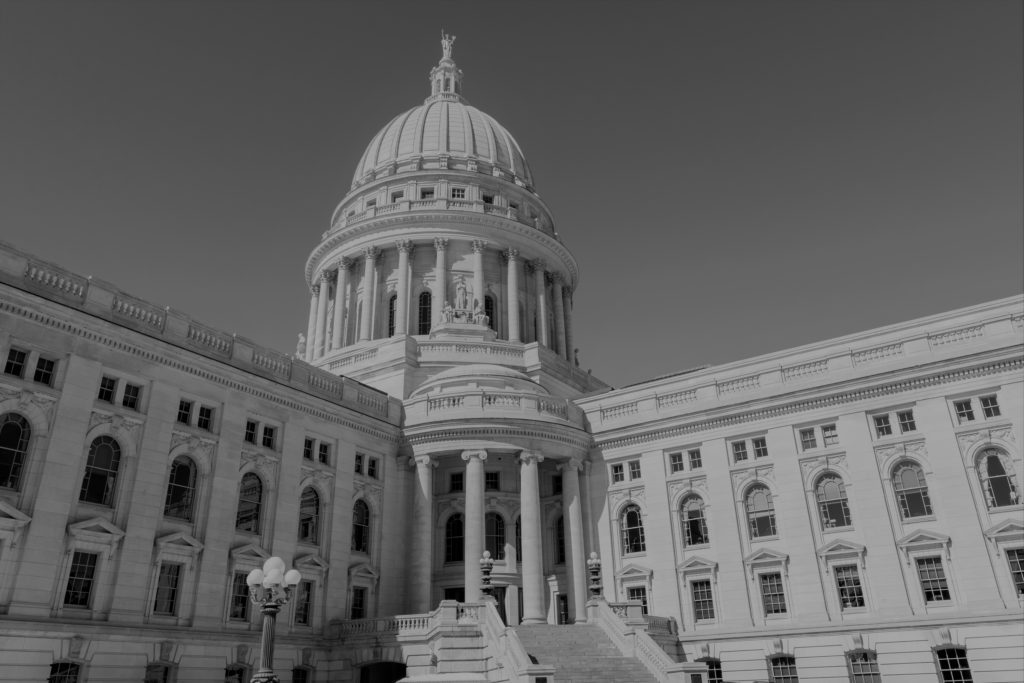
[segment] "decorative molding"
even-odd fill
[[[172,432],[169,451],[173,452],[177,448],[182,445],[187,445],[187,450],[191,453],[199,454],[209,458],[213,457],[217,444],[216,439],[206,439],[190,433],[175,430]]]
[[[646,502],[646,496],[644,486],[635,486],[626,488],[608,491],[609,510],[614,512],[617,516],[620,507],[628,502],[634,502],[640,505],[644,514],[648,514]]]
[[[827,454],[806,458],[799,461],[806,485],[810,485],[809,477],[813,471],[819,468],[830,469],[834,467],[838,467],[847,471],[847,460],[846,453],[837,453]]]
[[[889,358],[900,357],[904,355],[904,344],[900,342],[898,343],[879,346],[860,351],[856,351],[852,353],[852,359],[854,366],[864,365],[879,362]]]
[[[775,486],[776,481],[775,478],[773,465],[770,464],[766,465],[759,465],[741,470],[731,472],[731,476],[735,494],[738,498],[741,492],[748,484],[756,482],[766,482],[772,485],[772,494],[776,495]]]
[[[760,387],[760,374],[757,374],[725,381],[723,382],[716,382],[717,391],[720,396],[737,393],[741,393],[754,390]]]
[[[882,466],[898,457],[907,456],[911,456],[919,460],[927,462],[928,454],[925,441],[921,439],[904,441],[874,447],[874,451],[878,464]]]
[[[706,503],[709,501],[709,493],[706,475],[702,475],[668,481],[669,501],[674,505],[676,500],[679,496],[688,494],[692,492],[699,494]]]
[[[781,368],[781,374],[783,381],[788,382],[798,380],[828,372],[828,361],[827,359]]]
[[[44,415],[48,426],[52,425],[54,410],[58,400],[56,397],[26,389],[20,389],[6,385],[0,384],[0,401],[13,399],[17,401],[18,407],[22,410],[27,410],[30,405],[37,407]]]
[[[96,427],[103,424],[109,424],[112,431],[119,432],[126,435],[136,443],[138,439],[139,434],[144,423],[142,419],[137,419],[114,413],[99,412],[95,410],[91,413],[87,432],[91,431]]]
[[[956,435],[962,454],[966,454],[972,446],[981,441],[1000,441],[1012,443],[1016,443],[1014,432],[1010,424],[997,426],[965,432],[958,432]]]
[[[984,336],[984,323],[980,325],[965,327],[929,335],[928,340],[931,346],[940,346],[952,344],[959,344]]]

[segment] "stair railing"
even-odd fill
[[[488,652],[507,674],[508,680],[518,683],[555,683],[554,666],[533,663],[514,630],[505,625],[496,608],[495,600],[485,598],[481,605],[479,624]]]

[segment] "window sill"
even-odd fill
[[[905,525],[908,524],[914,524],[924,522],[933,522],[937,520],[934,514],[928,515],[914,517],[904,518],[901,517],[901,523]]]
[[[1015,504],[997,507],[992,507],[986,509],[990,515],[997,515],[1007,513],[1019,513],[1024,510],[1024,503],[1017,503]]]
[[[779,541],[779,537],[776,533],[775,535],[759,537],[752,537],[750,540],[751,543],[758,543],[775,541]]]
[[[709,541],[708,543],[694,544],[689,545],[683,544],[682,547],[684,551],[690,551],[705,550],[711,547]]]
[[[853,530],[852,524],[847,526],[822,527],[822,535],[836,534],[845,533]]]
[[[626,552],[622,553],[622,558],[626,559],[633,558],[638,558],[646,556],[646,550],[642,551],[638,551],[630,552],[626,553]]]

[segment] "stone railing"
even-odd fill
[[[524,359],[524,352],[521,345],[497,342],[477,342],[471,343],[448,341],[426,341],[418,343],[418,349],[421,360],[431,360],[431,357],[442,356],[476,355],[481,357],[487,362],[512,363],[522,363]]]
[[[539,680],[554,682],[554,666],[533,663],[514,630],[505,626],[495,606],[494,598],[484,600],[480,607],[479,625],[486,644],[484,651],[500,664],[506,675],[508,680],[523,683],[535,683]]]
[[[52,289],[62,294],[76,299],[83,300],[88,286],[88,280],[52,265],[32,260],[27,265],[24,272],[24,279],[36,284]]]
[[[115,295],[112,302],[111,310],[115,316],[129,319],[162,332],[165,322],[165,311],[151,304],[132,298],[119,295]]]
[[[536,227],[534,220],[521,216],[519,211],[510,207],[487,204],[480,200],[451,199],[443,197],[417,200],[403,199],[396,202],[380,204],[367,208],[363,211],[351,213],[347,215],[339,214],[333,219],[332,230],[340,230],[378,216],[419,211],[455,210],[499,216],[521,224]]]
[[[342,620],[331,623],[334,636],[371,635],[396,634],[402,626],[402,619],[397,617],[389,618],[375,618]],[[413,617],[411,621],[407,619],[406,628],[417,625]]]
[[[569,400],[553,397],[539,396],[534,394],[484,389],[468,389],[450,393],[432,394],[406,400],[406,423],[415,423],[430,417],[435,419],[446,413],[453,413],[453,417],[481,417],[486,416],[540,420],[578,424],[582,419],[582,411]]]

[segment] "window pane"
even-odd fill
[[[875,428],[877,437],[882,437],[892,435],[893,432],[889,417],[888,415],[880,415],[874,417]]]
[[[865,602],[857,568],[855,565],[835,567],[835,576],[840,604],[842,609],[865,607]]]
[[[903,462],[894,467],[892,481],[903,519],[931,515],[932,510],[923,471],[915,463]]]
[[[164,563],[160,567],[156,593],[153,610],[155,614],[174,615],[177,611],[179,583],[182,565],[178,564]]]
[[[20,415],[12,413],[8,413],[0,417],[0,487],[19,490],[31,432],[29,424],[25,418]]]
[[[248,473],[242,477],[236,521],[236,529],[259,534],[260,528],[262,493],[262,483],[258,476],[252,473]]]
[[[795,658],[790,656],[775,656],[770,661],[770,681],[773,683],[798,683],[798,678],[795,661]]]
[[[46,683],[79,683],[80,670],[79,665],[69,662],[57,662],[50,665],[50,672]]]
[[[229,607],[229,619],[234,620],[240,620],[244,621],[248,619],[250,602],[248,586],[246,582],[247,577],[247,573],[243,572],[235,572],[233,576]]]
[[[759,580],[763,604],[766,616],[776,614],[785,614],[787,610],[781,576],[779,573],[760,574]]]
[[[701,452],[699,449],[696,449],[688,451],[688,455],[690,463],[691,470],[696,469],[700,469],[702,466]]]
[[[713,620],[715,616],[711,583],[709,580],[693,581],[691,587],[694,609],[694,613],[696,621],[707,620]]]
[[[318,543],[318,539],[319,513],[320,509],[319,496],[312,487],[308,487],[301,493],[299,515],[299,540],[315,544]]]
[[[370,527],[370,511],[366,502],[362,500],[357,500],[353,507],[353,526],[352,533],[351,550],[355,552],[365,553],[369,553]]]
[[[621,515],[620,520],[622,551],[625,554],[641,552],[645,552],[645,539],[641,513],[639,508],[635,505],[631,505],[626,507]]]
[[[1011,572],[1012,581],[1018,596],[1024,596],[1024,549],[1020,548],[1006,550],[1006,554]]]
[[[936,656],[940,673],[943,683],[950,683],[973,682],[973,680],[965,650],[960,648],[945,648],[936,651]]]
[[[902,411],[897,413],[897,417],[900,425],[900,429],[902,433],[916,431],[916,422],[913,415],[913,411]]]
[[[937,557],[930,557],[917,559],[918,575],[926,603],[945,601],[950,600],[950,594],[941,559]]]
[[[91,593],[94,584],[98,555],[76,551],[73,556],[63,603],[66,606],[89,608]]]
[[[311,581],[300,581],[296,590],[294,620],[295,623],[301,625],[311,625],[311,620],[313,593],[313,585]]]
[[[882,683],[882,679],[879,671],[876,654],[871,651],[862,650],[862,651],[851,652],[847,656],[851,677],[852,683]]]
[[[503,519],[498,513],[487,513],[485,517],[485,549],[491,553],[492,559],[499,560],[505,559],[505,524]]]
[[[192,517],[193,505],[195,490],[196,468],[191,459],[184,456],[180,456],[173,461],[171,467],[165,501],[164,516],[190,521]]]
[[[108,436],[100,436],[95,439],[90,446],[85,473],[80,491],[80,501],[112,506],[120,460],[120,446],[114,439]]]

